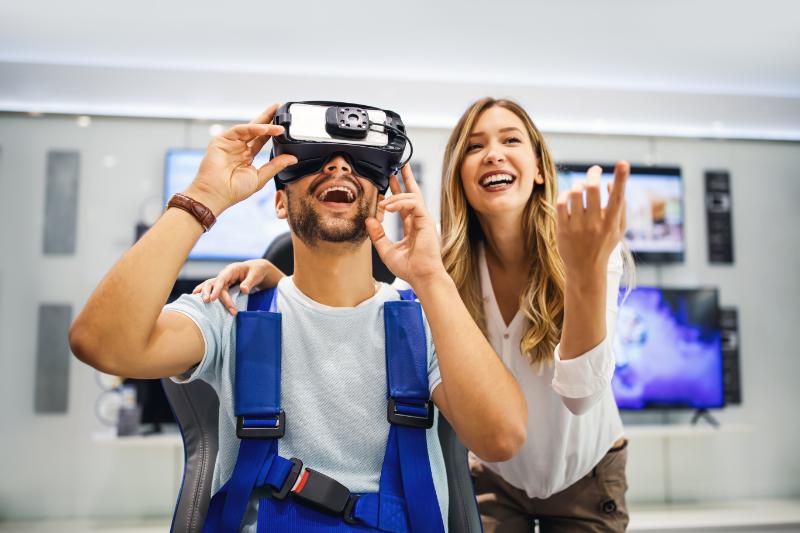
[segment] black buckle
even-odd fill
[[[310,468],[306,468],[298,486],[292,493],[298,500],[322,511],[338,515],[342,515],[348,507],[351,497],[350,491],[343,485],[334,479]]]
[[[356,503],[359,498],[359,495],[351,495],[347,503],[343,512],[343,519],[345,523],[352,524],[361,524],[361,521],[357,519],[353,516],[354,508]]]
[[[425,416],[402,414],[397,411],[397,401],[393,398],[389,396],[388,401],[387,418],[390,423],[409,427],[430,429],[433,425],[434,412],[432,401],[428,400],[423,405],[427,410],[427,415]]]
[[[287,477],[284,482],[283,486],[278,490],[271,490],[271,496],[278,500],[282,500],[286,498],[294,485],[302,470],[303,466],[302,461],[296,458],[289,459],[293,464]]]
[[[245,416],[237,416],[236,436],[241,439],[264,438],[280,438],[284,436],[285,432],[285,412],[281,409],[278,416],[277,423],[275,427],[264,426],[260,427],[244,427]],[[268,418],[266,417],[246,417],[249,418]]]

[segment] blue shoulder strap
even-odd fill
[[[280,414],[281,338],[281,315],[277,312],[277,289],[272,289],[256,293],[248,298],[248,312],[237,313],[236,360],[236,375],[234,397],[234,413],[240,419],[244,418],[242,424],[247,428],[247,419],[253,419],[276,417]]]
[[[413,289],[406,289],[404,290],[399,290],[397,291],[402,301],[411,301],[413,302],[417,300],[417,297]]]
[[[273,288],[251,294],[248,297],[248,311],[265,311],[277,313],[277,287]]]
[[[389,395],[387,417],[391,425],[381,477],[378,501],[366,495],[357,501],[355,517],[373,518],[365,521],[374,523],[376,513],[378,527],[392,532],[399,524],[397,516],[401,499],[405,500],[408,524],[414,533],[444,533],[444,525],[433,481],[427,446],[426,430],[433,425],[433,407],[429,392],[428,373],[427,340],[421,307],[412,291],[399,291],[401,300],[384,303],[387,378]]]
[[[288,474],[291,463],[287,461],[277,461],[277,440],[285,432],[285,416],[280,407],[281,325],[281,315],[277,311],[277,292],[275,288],[250,295],[248,299],[248,310],[237,313],[236,358],[234,400],[234,413],[237,418],[237,435],[240,439],[239,452],[232,476],[211,499],[203,533],[222,531],[238,531],[253,489],[273,477],[282,477],[277,473]]]

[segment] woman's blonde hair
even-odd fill
[[[527,285],[520,298],[520,309],[531,324],[519,343],[521,352],[535,368],[552,362],[554,349],[560,338],[563,319],[565,275],[563,262],[557,250],[556,225],[557,174],[554,162],[541,133],[521,106],[512,101],[504,99],[483,98],[470,106],[462,116],[451,134],[446,147],[442,173],[441,213],[442,251],[444,265],[456,285],[463,300],[472,316],[485,333],[486,328],[478,263],[478,246],[484,237],[476,213],[467,201],[459,171],[468,145],[469,136],[482,111],[497,106],[509,110],[522,120],[529,135],[544,184],[536,184],[523,214],[523,233],[526,237],[525,249],[530,261],[530,272]]]

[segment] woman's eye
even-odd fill
[[[466,149],[467,152],[470,152],[481,148],[481,145],[479,144],[469,144]]]
[[[510,138],[506,139],[506,143],[521,143],[521,141],[519,138],[515,137],[508,137]]]

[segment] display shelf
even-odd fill
[[[700,437],[732,433],[753,433],[756,429],[754,425],[746,424],[722,424],[717,427],[707,425],[671,424],[629,424],[624,426],[624,430],[625,436],[632,439],[645,438],[688,437]]]
[[[142,447],[169,448],[183,448],[183,441],[180,433],[176,432],[169,432],[147,435],[139,435],[118,437],[114,431],[98,432],[92,434],[92,441],[99,444],[125,448],[129,447],[133,448]]]
[[[749,436],[757,431],[756,425],[741,423],[727,423],[713,426],[706,423],[696,424],[679,423],[645,424],[630,424],[624,425],[624,435],[632,444],[641,443],[643,447],[653,453],[660,447],[660,455],[649,455],[648,460],[650,465],[657,464],[660,456],[660,478],[662,486],[663,505],[671,505],[680,500],[680,493],[674,494],[675,476],[680,474],[680,469],[675,469],[674,463],[680,466],[681,459],[676,459],[672,451],[673,446],[679,449],[686,446],[688,440],[692,447],[699,446],[702,440],[709,440],[714,437],[721,437],[725,444],[729,441],[747,442]]]
[[[153,450],[160,449],[169,451],[172,456],[173,467],[172,480],[173,496],[177,499],[182,484],[184,464],[184,452],[182,436],[178,431],[171,431],[146,435],[118,436],[113,428],[106,431],[96,432],[91,435],[91,440],[98,445],[118,449],[142,449]]]
[[[705,530],[728,531],[774,531],[778,528],[789,528],[793,531],[797,530],[792,526],[800,526],[800,500],[795,499],[755,500],[734,500],[722,502],[704,502],[673,504],[633,504],[629,506],[630,520],[628,531],[690,531]]]

